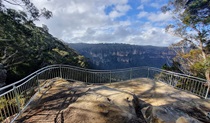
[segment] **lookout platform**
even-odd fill
[[[40,93],[36,95],[35,99],[31,103],[26,110],[15,122],[28,123],[52,123],[56,122],[65,123],[117,123],[127,122],[138,123],[143,123],[152,119],[148,117],[153,117],[157,116],[156,120],[168,122],[178,122],[183,119],[183,117],[189,121],[203,122],[208,123],[210,120],[207,113],[210,112],[210,100],[204,100],[196,96],[183,91],[178,90],[161,82],[158,82],[147,78],[135,79],[127,81],[114,83],[110,84],[93,84],[87,85],[82,82],[70,82],[66,80],[57,78],[53,80],[45,80],[52,83],[42,89]],[[152,107],[152,111],[147,107]],[[161,115],[165,113],[165,115]]]

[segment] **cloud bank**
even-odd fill
[[[164,14],[160,12],[160,7],[164,4],[164,0],[157,0],[152,1],[152,5],[150,0],[142,0],[138,1],[128,0],[70,0],[32,0],[34,4],[40,8],[45,7],[53,12],[53,16],[50,20],[41,19],[35,23],[39,26],[43,24],[47,25],[51,34],[60,39],[66,42],[73,43],[82,43],[80,42],[89,43],[124,43],[142,45],[167,46],[179,40],[177,37],[173,37],[172,35],[165,33],[164,29],[165,25],[171,21],[171,15],[168,13]]]

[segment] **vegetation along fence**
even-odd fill
[[[95,83],[99,84],[106,83],[110,83],[124,81],[133,79],[138,78],[148,78],[163,82],[177,89],[180,89],[191,93],[206,99],[208,98],[210,85],[206,84],[206,80],[199,78],[187,75],[176,73],[170,71],[166,71],[161,69],[149,67],[140,67],[123,69],[113,70],[98,70],[86,69],[73,66],[65,65],[51,65],[38,70],[24,78],[12,84],[0,88],[0,122],[5,120],[9,120],[13,122],[17,119],[30,103],[33,99],[36,93],[40,92],[48,83],[45,80],[54,78],[59,77],[68,80],[85,82],[86,84]]]

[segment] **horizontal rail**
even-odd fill
[[[209,92],[209,85],[205,79],[200,78],[164,70],[158,68],[150,67],[139,67],[122,69],[112,70],[99,70],[87,69],[69,65],[51,65],[42,68],[32,73],[26,77],[18,81],[6,86],[0,88],[0,122],[10,119],[8,122],[12,122],[16,120],[31,102],[35,94],[40,92],[48,83],[47,80],[52,79],[58,77],[68,80],[79,81],[87,83],[85,84],[94,83],[111,83],[129,80],[137,78],[148,78],[163,82],[177,89],[189,92],[195,95],[199,96],[203,98],[208,98]]]

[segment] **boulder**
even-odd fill
[[[189,117],[184,117],[183,116],[179,117],[176,121],[176,123],[201,123],[201,122],[193,118]]]
[[[137,116],[135,111],[135,107],[132,102],[133,98],[133,95],[126,92],[120,91],[116,89],[111,88],[104,86],[98,86],[91,88],[89,88],[85,95],[83,95],[76,100],[73,104],[69,105],[69,107],[63,111],[64,113],[64,120],[68,119],[68,123],[75,122],[89,122],[95,123],[93,122],[102,123],[109,123],[107,122],[114,123],[142,123],[138,117]]]
[[[145,119],[146,119],[147,123],[201,123],[201,122],[194,118],[189,116],[189,115],[182,111],[174,108],[170,106],[148,106],[146,107],[141,110]]]

